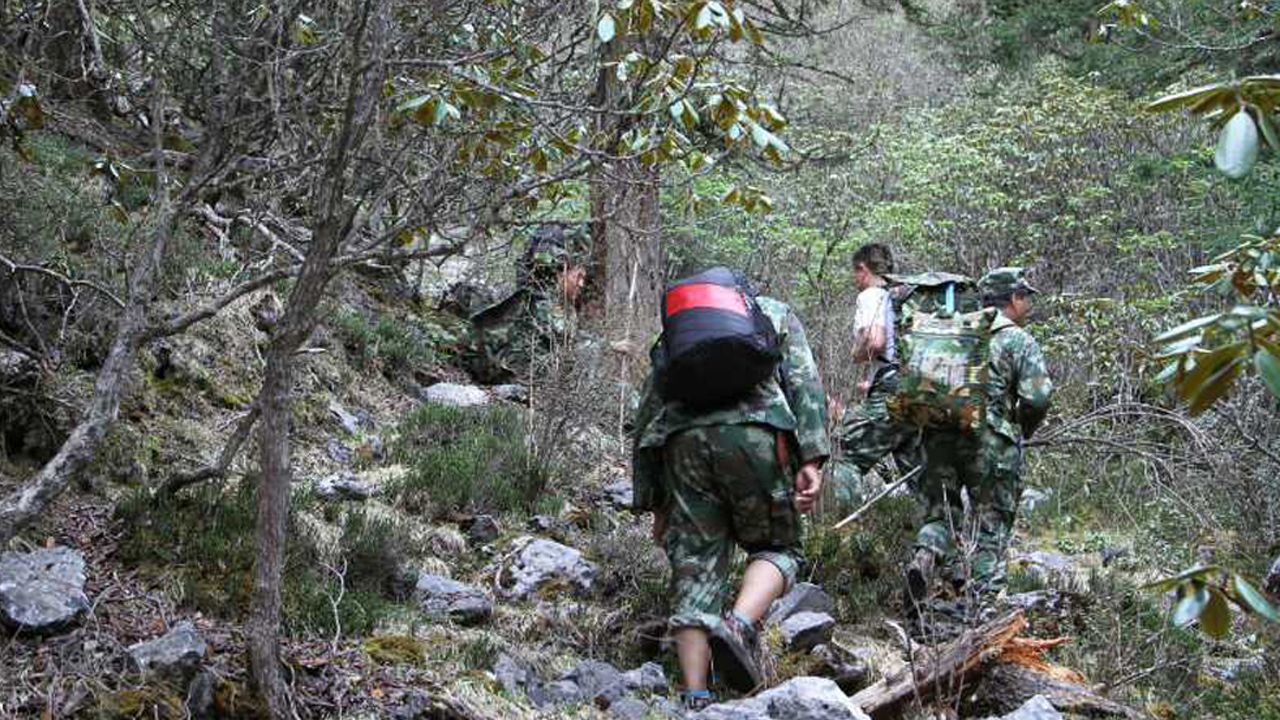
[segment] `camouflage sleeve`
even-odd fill
[[[661,400],[654,385],[654,377],[651,370],[644,383],[639,406],[629,423],[628,430],[631,436],[633,501],[632,509],[636,511],[658,510],[667,504],[663,480],[660,449],[640,447],[640,442],[648,426],[653,422],[661,407]]]
[[[787,326],[783,337],[782,379],[788,403],[797,421],[796,435],[801,462],[822,461],[830,455],[830,444],[826,429],[827,425],[827,413],[826,396],[818,370],[801,321],[793,311],[788,311],[786,320]]]
[[[1050,407],[1053,385],[1049,376],[1041,348],[1032,336],[1026,333],[1021,333],[1018,338],[1021,342],[1014,349],[1017,374],[1017,419],[1025,438],[1030,438],[1046,416]]]

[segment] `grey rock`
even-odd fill
[[[869,682],[870,669],[865,658],[854,656],[850,657],[830,645],[824,644],[813,648],[812,655],[819,660],[816,672],[835,681],[843,692],[851,694],[865,687]]]
[[[465,531],[468,538],[472,543],[482,545],[491,542],[499,537],[501,531],[497,520],[489,515],[478,515],[467,525]]]
[[[266,292],[260,300],[252,305],[250,310],[256,329],[269,334],[276,325],[283,312],[283,306],[279,298],[273,292]]]
[[[314,490],[318,497],[328,500],[353,500],[362,501],[373,497],[379,489],[375,483],[361,479],[353,473],[344,471],[326,477],[316,482]]]
[[[633,501],[633,487],[631,482],[628,478],[623,478],[612,483],[603,489],[603,495],[607,502],[618,507],[625,508],[631,508]]]
[[[870,720],[867,716],[846,696],[831,679],[811,677],[798,677],[751,698],[713,705],[692,716],[698,720]]]
[[[351,435],[357,434],[360,430],[360,422],[357,416],[349,412],[341,405],[335,401],[331,401],[328,408],[330,412],[345,432]]]
[[[538,678],[526,662],[517,657],[504,652],[493,665],[493,675],[504,690],[512,694],[519,694],[529,691],[530,686],[538,684]]]
[[[1103,567],[1108,567],[1118,560],[1129,556],[1131,552],[1129,548],[1125,547],[1120,547],[1108,546],[1103,548],[1100,552]]]
[[[1056,710],[1050,701],[1043,696],[1037,694],[1013,712],[1003,716],[998,720],[1062,720],[1063,716]]]
[[[354,450],[344,442],[337,438],[330,438],[326,444],[326,453],[332,460],[342,465],[349,465],[353,462],[354,456]]]
[[[512,402],[523,403],[528,401],[528,390],[526,386],[519,384],[503,384],[490,387],[493,394],[500,399]]]
[[[199,668],[207,652],[207,644],[190,621],[182,621],[164,635],[156,639],[131,645],[127,651],[137,671],[144,674],[153,674],[163,677],[190,679]]]
[[[546,515],[534,515],[528,519],[528,527],[536,532],[549,533],[556,529],[556,522],[554,518]]]
[[[429,403],[461,408],[482,406],[489,402],[489,397],[482,389],[476,386],[443,382],[432,385],[424,390],[424,400]]]
[[[427,614],[436,618],[448,618],[462,625],[474,625],[487,621],[492,614],[493,605],[484,592],[477,588],[442,576],[422,573],[419,577],[414,590],[414,596]]]
[[[509,572],[514,584],[507,592],[513,597],[522,598],[530,596],[543,586],[554,581],[566,582],[579,593],[588,593],[593,589],[598,571],[596,564],[584,559],[578,550],[551,540],[538,538],[529,541],[518,554]]]
[[[206,670],[198,673],[193,679],[188,688],[185,702],[187,711],[193,720],[204,720],[215,717],[215,678],[211,672]]]
[[[661,665],[655,662],[647,662],[639,667],[628,671],[622,674],[623,681],[628,691],[636,692],[663,693],[668,690],[668,682]]]
[[[624,720],[643,720],[648,716],[650,708],[647,703],[635,698],[627,697],[619,700],[611,704],[608,709],[611,716]]]
[[[1008,595],[1004,601],[1010,606],[1025,611],[1049,611],[1059,608],[1062,599],[1058,592],[1051,590],[1039,590]]]
[[[834,611],[835,604],[832,598],[820,587],[814,584],[806,582],[796,583],[792,590],[772,604],[767,620],[771,624],[780,624],[797,613],[805,612],[830,613]]]
[[[1051,499],[1053,494],[1051,490],[1045,490],[1029,487],[1024,489],[1019,502],[1019,510],[1024,515],[1030,514]]]
[[[1033,551],[1028,553],[1020,553],[1012,558],[1015,562],[1022,562],[1029,570],[1046,578],[1061,578],[1073,576],[1077,564],[1070,558],[1062,554],[1044,551]]]
[[[623,674],[615,667],[602,661],[586,660],[565,674],[558,680],[573,682],[579,689],[582,699],[592,701],[599,707],[607,708],[625,694],[627,689]]]
[[[1236,682],[1247,676],[1258,675],[1265,671],[1266,663],[1263,657],[1254,657],[1250,658],[1209,658],[1204,661],[1203,669],[1206,674],[1227,682]]]
[[[587,699],[582,689],[577,684],[570,680],[557,680],[545,684],[541,687],[544,694],[543,704],[565,705],[579,703]]]
[[[0,349],[0,378],[13,379],[29,373],[34,370],[35,364],[28,356],[15,351]]]
[[[780,628],[788,650],[794,652],[805,652],[819,645],[830,641],[833,633],[836,622],[831,616],[825,613],[811,612],[806,611],[794,614],[782,623]]]
[[[12,628],[40,632],[56,631],[68,626],[91,606],[84,592],[85,576],[85,563],[82,554],[69,548],[60,546],[27,553],[7,552],[0,554],[0,622]]]

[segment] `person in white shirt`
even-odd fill
[[[845,506],[859,501],[863,494],[862,477],[887,454],[893,451],[900,462],[914,464],[916,434],[894,422],[889,416],[886,403],[897,387],[897,365],[894,309],[885,278],[894,270],[891,250],[883,244],[872,243],[860,247],[854,254],[854,280],[860,291],[857,297],[854,316],[853,358],[859,365],[861,378],[856,384],[856,396],[862,399],[858,406],[844,413],[835,435],[839,443],[837,454],[831,465],[834,491],[838,504]]]

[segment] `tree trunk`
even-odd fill
[[[257,497],[256,548],[253,595],[247,629],[252,681],[273,719],[292,716],[291,704],[280,663],[281,588],[289,513],[289,495],[292,482],[289,433],[295,353],[309,335],[316,322],[315,310],[333,272],[331,261],[345,240],[352,235],[359,205],[346,199],[351,161],[373,123],[384,77],[384,49],[388,32],[387,0],[370,0],[363,4],[353,43],[351,77],[342,124],[328,157],[325,179],[317,193],[312,217],[320,219],[300,273],[266,352],[266,369],[259,401],[259,452],[262,475]]]
[[[665,278],[665,256],[661,243],[659,208],[659,178],[657,172],[633,160],[621,160],[606,165],[596,172],[591,181],[591,205],[596,224],[593,234],[591,276],[595,284],[597,308],[611,330],[631,339],[647,337],[657,326],[659,301]]]
[[[645,166],[635,159],[614,159],[602,163],[590,177],[590,204],[593,221],[591,254],[584,302],[587,315],[603,321],[614,338],[643,339],[658,327],[658,302],[665,278],[665,257],[661,243],[659,208],[659,175],[656,169]],[[614,40],[606,47],[598,77],[594,101],[600,107],[611,110],[625,109],[633,105],[628,86],[617,81],[613,65],[639,43],[633,36]],[[598,128],[608,137],[618,140],[636,121],[631,116],[613,113],[601,113]]]

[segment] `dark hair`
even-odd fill
[[[1030,294],[1027,290],[1018,289],[990,294],[984,294],[982,297],[982,303],[983,307],[994,307],[1002,310],[1010,304],[1015,297],[1022,296],[1026,296]]]
[[[864,264],[869,271],[878,276],[884,276],[894,271],[894,265],[891,251],[886,245],[878,243],[869,243],[858,248],[853,255],[853,265]]]

